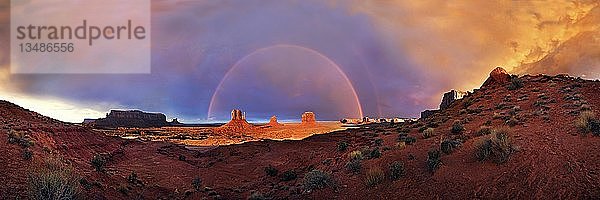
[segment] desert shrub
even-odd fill
[[[501,128],[493,130],[491,135],[481,140],[476,144],[475,151],[475,157],[480,161],[490,160],[498,164],[506,162],[511,154],[516,150],[511,141],[509,137],[510,129],[504,128]]]
[[[465,129],[462,123],[458,121],[457,121],[455,122],[454,122],[451,128],[451,133],[457,134],[462,133]]]
[[[427,129],[429,128],[427,126],[423,126],[419,128],[418,131],[420,133],[421,133]]]
[[[87,190],[93,189],[91,188],[93,187],[92,183],[90,183],[87,179],[83,178],[79,179],[79,182],[82,187]]]
[[[356,174],[360,173],[362,166],[362,160],[358,159],[353,159],[348,162],[345,167],[350,171],[355,174]]]
[[[381,153],[378,147],[374,148],[374,149],[370,151],[369,156],[369,158],[373,159],[375,158],[379,158],[381,155]]]
[[[374,141],[376,146],[382,146],[384,141],[382,140],[384,139],[379,138]]]
[[[78,178],[73,175],[73,170],[69,167],[65,165],[58,160],[45,160],[45,166],[38,168],[28,176],[29,185],[28,192],[29,199],[41,200],[54,199],[68,200],[75,199],[79,199],[80,193],[78,186]]]
[[[142,181],[138,179],[138,177],[136,173],[132,171],[130,175],[128,177],[128,182],[135,185],[143,185],[143,182]]]
[[[103,172],[107,161],[104,155],[100,154],[96,154],[92,159],[90,162],[93,167],[94,167],[96,171],[101,172]]]
[[[23,149],[22,156],[25,160],[31,160],[33,156],[33,152],[27,149],[25,149],[24,151]]]
[[[406,147],[406,143],[404,142],[398,142],[397,145],[398,149],[402,150],[403,149]]]
[[[442,141],[440,145],[440,150],[446,154],[451,154],[455,148],[459,147],[462,144],[461,141],[457,140],[451,140],[447,139],[443,141]]]
[[[432,137],[435,135],[435,129],[433,128],[429,128],[425,130],[424,130],[422,134],[425,139]]]
[[[393,180],[397,180],[403,176],[404,176],[405,172],[405,170],[403,162],[399,161],[395,161],[389,165],[390,175],[390,179]]]
[[[509,90],[516,90],[522,88],[524,84],[523,83],[523,82],[518,76],[514,75],[512,75],[510,79],[510,81],[508,87]]]
[[[430,172],[433,172],[438,169],[442,162],[441,161],[441,154],[439,150],[437,149],[433,149],[428,152],[427,165],[427,167]]]
[[[513,117],[512,117],[504,123],[507,123],[505,124],[511,127],[518,125],[520,122],[520,121]]]
[[[365,184],[370,187],[382,183],[385,177],[383,171],[380,169],[370,169],[367,173],[365,179]]]
[[[415,137],[411,137],[407,135],[409,134],[403,134],[399,135],[398,141],[401,142],[405,142],[405,144],[410,145],[411,145],[416,142],[416,138]]]
[[[192,184],[193,188],[197,191],[200,191],[202,185],[202,181],[200,177],[197,177],[192,180]]]
[[[182,155],[179,155],[178,159],[181,161],[186,161],[186,156]]]
[[[129,194],[129,190],[126,186],[122,185],[118,187],[117,190],[118,191],[124,195],[128,196],[127,195]]]
[[[596,136],[600,136],[600,121],[597,117],[595,113],[590,111],[585,111],[580,114],[578,118],[576,119],[575,124],[579,131],[584,134],[591,133]]]
[[[355,150],[356,151],[352,151],[349,155],[349,158],[352,160],[361,160],[363,159],[363,155],[361,151]]]
[[[477,136],[481,136],[488,135],[492,133],[492,128],[488,126],[481,126],[479,130],[476,133]]]
[[[289,171],[285,171],[282,175],[281,180],[284,181],[288,181],[295,180],[297,177],[297,175],[295,171],[293,170],[287,170]]]
[[[271,165],[268,166],[264,168],[265,173],[269,176],[277,176],[278,172],[278,170],[274,167]]]
[[[34,142],[30,140],[29,136],[25,134],[27,133],[26,132],[18,131],[10,131],[8,134],[8,143],[13,144],[17,144],[21,146],[23,148],[27,148],[33,146],[34,146]]]
[[[246,199],[251,200],[263,200],[272,199],[258,192],[255,192],[253,193]]]
[[[335,186],[335,184],[333,178],[329,173],[318,170],[312,170],[312,171],[305,174],[303,181],[303,185],[306,190],[310,190],[321,189],[327,187],[331,187]]]
[[[339,142],[338,142],[337,146],[337,150],[341,152],[344,151],[346,151],[347,147],[348,149],[349,144],[345,141],[341,141]]]

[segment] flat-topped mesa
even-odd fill
[[[484,82],[483,86],[486,86],[492,84],[502,84],[506,83],[510,81],[510,75],[506,70],[501,67],[498,67],[496,68],[490,72],[488,79]]]
[[[316,117],[314,113],[312,112],[304,112],[301,117],[301,124],[304,125],[316,125]]]
[[[114,128],[118,127],[139,128],[160,127],[167,126],[166,116],[161,113],[148,113],[137,110],[111,110],[109,114],[107,114],[106,118],[103,118],[95,120],[88,120],[88,122],[91,122],[91,125],[97,127]]]

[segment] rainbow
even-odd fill
[[[360,117],[362,118],[363,112],[361,104],[356,91],[352,83],[346,74],[342,71],[341,67],[332,60],[326,56],[316,50],[301,46],[289,44],[278,44],[258,49],[250,53],[243,57],[234,64],[225,74],[217,86],[211,98],[208,109],[207,118],[210,120],[212,117],[213,109],[216,99],[217,94],[219,93],[225,81],[230,75],[239,65],[252,56],[259,53],[275,48],[293,48],[302,50],[311,53],[320,57],[326,60],[329,64],[335,68],[349,86],[350,87],[356,103],[357,109],[358,107]]]

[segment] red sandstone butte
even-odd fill
[[[314,113],[312,112],[304,112],[301,117],[301,124],[304,125],[316,125],[316,118]]]
[[[510,79],[510,74],[504,69],[500,67],[498,67],[491,71],[489,76],[487,80],[485,81],[483,85],[488,85],[493,83],[497,83],[502,84],[507,83]]]

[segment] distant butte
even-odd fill
[[[241,132],[255,129],[255,126],[247,122],[246,119],[245,113],[240,110],[236,109],[235,109],[231,111],[231,119],[229,122],[222,126],[217,128],[217,132],[218,132],[242,133]]]
[[[301,117],[301,124],[304,125],[316,125],[316,118],[314,113],[312,112],[304,112]]]
[[[269,127],[276,127],[283,126],[283,124],[280,124],[278,121],[276,116],[272,116],[270,119],[269,123],[266,125]]]

